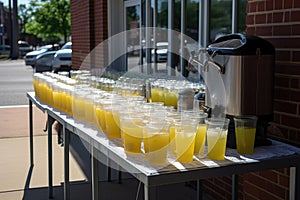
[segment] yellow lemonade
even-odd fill
[[[175,136],[175,125],[171,125],[169,131],[170,143],[170,147],[172,152],[175,153],[176,149]]]
[[[164,90],[163,88],[158,88],[158,102],[162,102],[165,103],[165,99]]]
[[[121,129],[122,139],[125,151],[127,152],[136,153],[141,153],[141,147],[143,131],[142,127],[127,127],[122,125]]]
[[[196,136],[195,138],[195,142],[194,155],[198,155],[198,154],[203,152],[204,150],[206,136],[207,126],[204,124],[199,124],[197,128]]]
[[[180,162],[189,162],[193,161],[194,148],[195,142],[195,134],[186,133],[182,132],[178,132],[180,133],[176,133],[176,148],[177,160]]]
[[[45,90],[46,96],[46,103],[47,103],[52,106],[54,105],[53,100],[53,93],[52,95],[53,92],[50,86],[46,84]]]
[[[73,100],[73,113],[74,117],[80,120],[84,120],[85,112],[85,103],[84,98],[80,97],[75,97]]]
[[[116,120],[113,115],[112,110],[108,109],[106,110],[105,111],[105,115],[106,129],[107,137],[110,138],[119,138],[121,137],[121,133],[120,128],[118,124],[120,123],[118,122],[116,122]]]
[[[54,105],[53,103],[54,108],[61,110],[59,109],[61,109],[62,99],[61,92],[60,92],[56,90],[54,90],[53,93],[53,101]]]
[[[172,107],[177,108],[178,95],[177,91],[175,91],[177,92],[169,91],[165,93],[165,105],[168,106],[174,106]]]
[[[67,101],[66,98],[66,93],[65,92],[61,92],[61,110],[64,112],[66,112],[66,106],[67,102],[65,101]]]
[[[105,115],[105,110],[104,112],[103,108],[97,107],[96,108],[95,113],[96,111],[97,124],[98,128],[102,130],[104,132],[106,132],[106,128]]]
[[[66,112],[70,115],[72,116],[73,114],[72,113],[72,109],[73,99],[72,95],[68,94],[66,94]]]
[[[90,124],[94,124],[95,115],[94,106],[93,102],[88,100],[85,100],[85,121]]]
[[[159,102],[159,89],[157,88],[151,88],[151,101],[154,102]]]
[[[36,96],[39,97],[38,88],[38,83],[35,76],[34,78],[33,76],[33,81],[34,91]]]
[[[227,132],[227,130],[217,129],[208,129],[207,132],[207,138],[208,152],[208,156],[210,159],[217,160],[224,160],[224,158],[226,150]]]
[[[253,154],[254,152],[254,144],[255,140],[256,128],[241,127],[237,127],[235,130],[237,149],[238,153],[243,154]]]
[[[168,148],[169,140],[169,132],[162,132],[150,133],[146,131],[144,131],[144,149],[146,154],[146,158],[151,165],[164,165],[168,162],[166,161]]]

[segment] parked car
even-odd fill
[[[19,52],[19,56],[23,56],[27,54],[25,53],[27,53],[33,50],[33,49],[34,48],[25,41],[20,41],[22,40],[18,41]]]
[[[57,51],[48,51],[43,53],[42,53],[36,56],[35,65],[34,63],[34,68],[35,72],[39,72],[52,71],[52,64],[54,56],[56,52]]]
[[[163,62],[167,61],[168,44],[168,42],[158,42],[156,46],[156,49],[152,49],[151,52],[153,62],[155,62],[155,50],[156,52],[156,62]]]
[[[36,59],[36,58],[38,55],[48,51],[55,51],[59,49],[59,45],[57,44],[53,44],[55,45],[46,45],[38,48],[37,50],[33,51],[30,52],[26,54],[24,58],[25,62],[25,65],[32,65],[30,66],[34,67]]]
[[[53,70],[54,72],[63,71],[69,71],[71,70],[72,62],[71,57],[72,59],[72,42],[68,42],[59,50],[58,50],[54,56],[53,65]]]
[[[0,55],[3,56],[8,56],[6,57],[10,56],[10,49],[11,49],[10,45],[0,45]]]

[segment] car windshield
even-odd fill
[[[50,46],[43,46],[36,49],[39,50],[37,51],[45,49],[46,50],[50,49],[52,47]]]
[[[71,44],[67,44],[65,45],[60,49],[71,49],[72,47],[72,45]]]

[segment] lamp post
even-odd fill
[[[17,44],[18,36],[18,5],[17,0],[13,0],[13,12],[11,12],[11,0],[9,0],[10,19],[11,31],[11,37],[10,41],[11,45],[11,59],[18,59],[19,55],[18,42]]]

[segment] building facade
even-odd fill
[[[95,47],[112,36],[132,28],[147,27],[153,26],[162,28],[170,28],[186,34],[205,47],[220,34],[236,32],[259,36],[269,41],[274,45],[276,52],[274,78],[274,119],[269,129],[269,136],[300,147],[300,46],[300,1],[294,0],[286,0],[278,1],[274,0],[222,1],[201,1],[159,0],[155,1],[137,0],[71,0],[71,27],[73,47],[72,65],[78,70],[86,58]],[[286,169],[279,169],[241,175],[239,182],[239,199],[288,199],[290,195],[289,186],[290,171]],[[203,188],[217,199],[231,199],[231,176],[207,180],[203,182]],[[133,45],[117,44],[118,48],[133,48],[134,53],[134,47],[152,39],[151,35],[140,33],[139,38],[132,42]],[[117,64],[122,70],[127,69],[127,57],[122,57]],[[160,37],[161,40],[166,40],[170,43],[169,38]],[[225,18],[217,15],[221,12]],[[102,57],[105,64],[105,59],[106,55]],[[136,53],[141,55],[142,51]],[[129,43],[129,39],[125,40]]]

